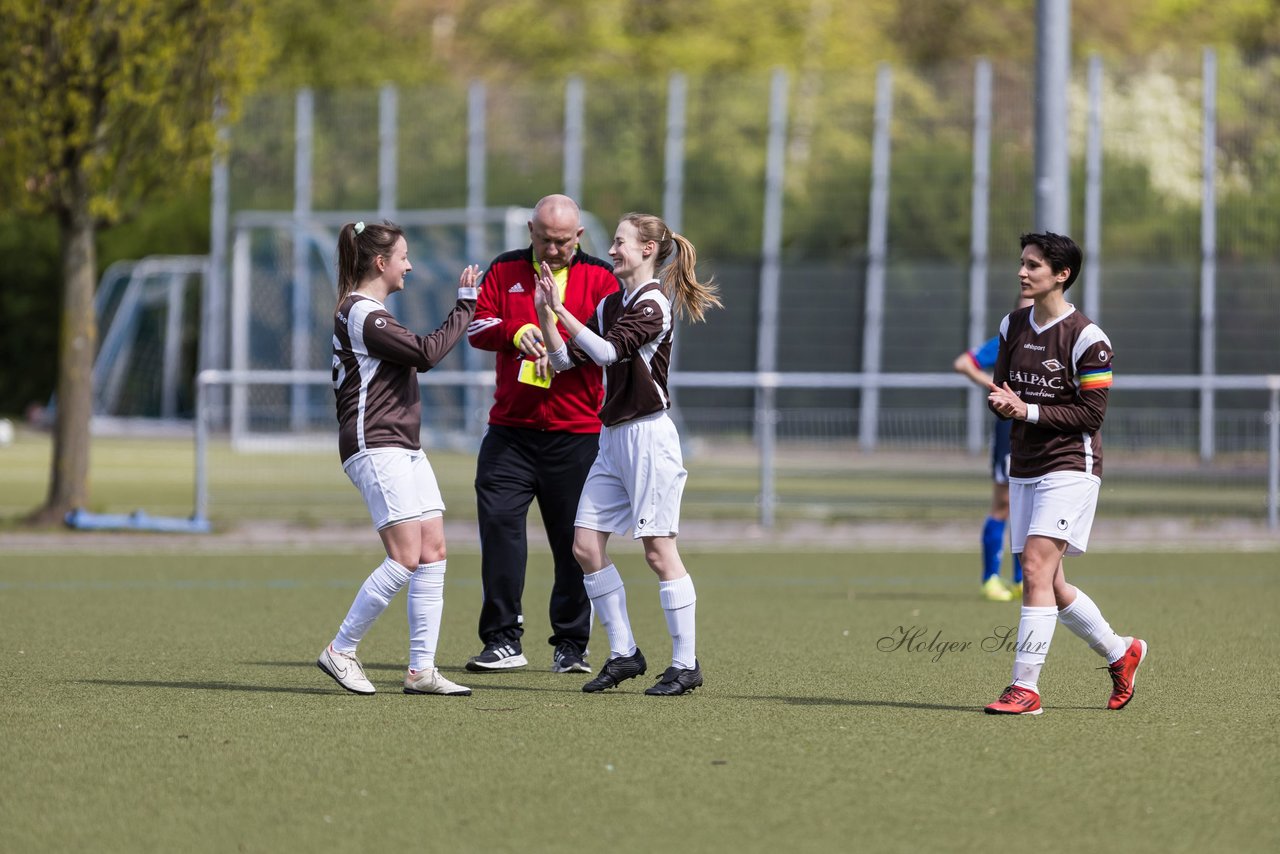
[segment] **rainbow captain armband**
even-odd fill
[[[1080,386],[1081,390],[1108,388],[1112,386],[1113,378],[1112,369],[1107,368],[1090,371],[1080,373]]]

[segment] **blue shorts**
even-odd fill
[[[997,484],[1007,484],[1009,480],[1012,420],[996,419],[994,426],[992,440],[992,456],[991,460],[993,481]]]

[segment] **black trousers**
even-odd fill
[[[483,602],[479,620],[479,637],[485,643],[518,641],[524,632],[522,600],[528,551],[526,532],[528,509],[536,497],[554,561],[554,579],[549,608],[552,646],[567,641],[585,652],[590,632],[591,612],[581,569],[573,555],[574,520],[582,487],[598,452],[598,435],[546,431],[490,425],[479,449],[475,484],[482,555]]]

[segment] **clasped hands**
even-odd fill
[[[998,387],[993,382],[988,382],[989,393],[988,401],[995,413],[1004,418],[1009,419],[1025,420],[1027,412],[1027,406],[1009,386],[1007,382]]]

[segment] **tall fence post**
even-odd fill
[[[207,520],[208,504],[208,472],[207,465],[209,426],[208,422],[209,414],[208,410],[210,390],[206,375],[213,371],[207,368],[198,372],[195,381],[194,439],[195,473],[193,520],[202,521]]]
[[[873,450],[877,443],[879,408],[879,387],[877,378],[881,371],[887,253],[888,211],[890,173],[892,104],[892,70],[888,64],[881,64],[877,71],[872,170],[869,219],[867,290],[865,307],[862,372],[874,378],[862,389],[859,417],[859,444],[864,451]]]
[[[1269,408],[1267,417],[1268,423],[1268,527],[1272,532],[1280,530],[1280,375],[1269,376],[1270,394]]]
[[[683,228],[682,219],[683,209],[687,95],[687,80],[684,74],[675,71],[669,76],[668,85],[664,163],[663,219],[672,231],[680,232]]]
[[[757,341],[757,372],[771,374],[777,371],[777,338],[780,291],[780,270],[787,119],[788,74],[777,68],[771,78],[766,164],[762,245],[762,260]],[[776,500],[775,460],[777,418],[775,385],[764,382],[756,388],[756,434],[761,466],[760,523],[766,529],[772,528],[775,522]]]
[[[665,143],[664,148],[664,184],[662,218],[672,232],[682,232],[687,88],[686,76],[675,71],[668,78]],[[670,371],[675,374],[678,370],[682,336],[677,334],[673,339],[670,357]],[[686,435],[683,425],[683,419],[680,408],[673,405],[672,417],[680,428],[681,436]],[[676,403],[679,393],[678,389],[671,388],[672,403]]]
[[[227,368],[227,264],[230,199],[229,183],[230,173],[229,162],[230,130],[225,123],[225,109],[220,103],[215,106],[215,122],[217,126],[217,139],[212,167],[211,187],[210,242],[208,266],[201,301],[201,308],[199,369]],[[219,389],[214,396],[213,404],[220,411],[225,397],[223,389]]]
[[[249,302],[251,267],[251,233],[247,227],[236,227],[232,247],[231,284],[231,369],[237,373],[250,370],[249,337],[249,321],[251,314]],[[230,388],[230,430],[233,443],[248,432],[249,390],[245,382],[236,382]]]
[[[1101,323],[1101,196],[1102,174],[1102,59],[1096,55],[1090,58],[1088,68],[1088,100],[1086,134],[1085,193],[1083,267],[1084,311],[1093,322]]]
[[[1037,231],[1048,231],[1064,234],[1070,234],[1070,206],[1068,128],[1068,89],[1070,77],[1070,0],[1037,0],[1036,79],[1035,109],[1036,119],[1035,154],[1035,222]]]
[[[314,115],[314,95],[312,90],[303,88],[296,95],[294,198],[292,240],[291,364],[293,370],[307,370],[313,334],[311,326],[310,260],[308,227],[312,208],[312,182]],[[308,391],[306,385],[296,384],[290,388],[290,428],[299,433],[306,428]]]
[[[1208,381],[1216,372],[1216,105],[1217,72],[1216,53],[1211,47],[1203,52],[1202,146],[1201,282],[1200,289],[1200,374]],[[1215,444],[1215,393],[1211,384],[1206,381],[1200,391],[1200,460],[1207,462],[1213,460]]]
[[[583,205],[584,139],[584,83],[582,78],[575,75],[568,78],[565,93],[565,121],[563,163],[563,177],[564,193]]]
[[[397,207],[398,165],[398,90],[392,84],[385,84],[379,91],[379,115],[378,206],[379,217],[385,220],[394,220]]]
[[[992,76],[990,61],[982,57],[975,65],[974,94],[973,170],[972,178],[968,345],[973,346],[987,338],[987,307],[989,268],[989,216]],[[966,397],[967,447],[972,454],[978,452],[984,444],[987,407],[982,390],[970,384]]]
[[[472,81],[468,91],[467,176],[467,218],[465,251],[469,263],[486,264],[488,259],[485,225],[486,187],[486,88],[482,81]],[[466,427],[470,435],[479,435],[480,426],[484,421],[483,403],[479,388],[468,384],[463,394]],[[470,372],[479,366],[479,353],[469,346],[462,348],[464,368]]]

